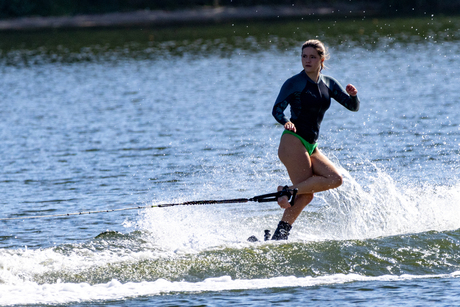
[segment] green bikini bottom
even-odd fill
[[[300,136],[297,134],[289,130],[284,130],[283,135],[286,134],[290,134],[298,138],[304,146],[306,149],[309,155],[311,156],[317,147],[318,145],[318,143],[312,144],[308,142]]]

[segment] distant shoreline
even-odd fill
[[[341,17],[374,16],[379,12],[377,7],[343,6],[337,7],[317,7],[295,6],[264,6],[242,7],[222,7],[169,11],[158,10],[154,11],[145,10],[121,13],[112,13],[93,15],[87,15],[52,17],[25,17],[21,18],[0,20],[0,31],[21,31],[59,29],[98,28],[129,27],[170,26],[200,24],[211,24],[247,20],[271,20],[292,18],[303,18],[310,19],[318,17]]]

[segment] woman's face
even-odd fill
[[[316,73],[320,71],[322,60],[315,48],[311,47],[307,47],[302,50],[302,65],[306,73]]]

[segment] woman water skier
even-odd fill
[[[278,198],[278,205],[285,210],[281,220],[271,240],[287,240],[293,224],[302,211],[312,200],[315,193],[339,187],[342,183],[342,177],[334,165],[317,147],[317,142],[320,126],[326,111],[330,106],[332,97],[350,111],[358,111],[360,102],[357,96],[358,91],[352,84],[348,84],[345,89],[333,78],[321,74],[325,61],[328,57],[327,51],[322,42],[318,40],[308,40],[302,46],[301,61],[304,70],[287,80],[282,87],[274,105],[272,114],[279,123],[283,125],[285,129],[281,137],[278,153],[279,158],[286,168],[293,185],[284,189],[288,194]],[[289,201],[289,194],[291,189],[299,189],[293,207]],[[291,117],[290,121],[285,115],[284,111],[290,104]],[[277,191],[282,191],[283,187],[279,186]]]

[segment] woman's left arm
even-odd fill
[[[330,91],[332,99],[333,98],[349,110],[352,111],[358,111],[360,106],[360,101],[357,95],[358,91],[354,85],[348,84],[345,89],[334,79],[330,77],[327,77],[327,84]]]

